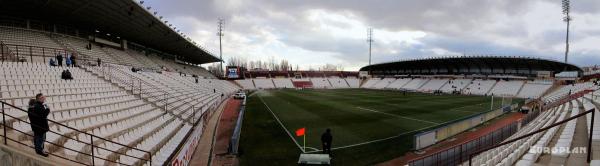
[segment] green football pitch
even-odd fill
[[[491,97],[454,95],[437,95],[421,93],[404,93],[396,91],[390,91],[359,89],[319,90],[301,90],[288,89],[284,90],[260,90],[248,96],[241,135],[240,150],[240,165],[256,165],[258,161],[263,165],[296,165],[300,153],[318,153],[321,148],[320,136],[327,128],[331,129],[333,137],[332,149],[333,163],[337,165],[368,165],[392,159],[401,156],[412,148],[414,134],[420,131],[436,127],[448,122],[491,110]],[[296,137],[295,131],[300,128],[306,128],[306,144],[303,137]],[[495,98],[493,108],[499,108],[502,102],[502,98]]]

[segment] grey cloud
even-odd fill
[[[521,17],[538,1],[550,2],[560,6],[560,0],[418,0],[375,0],[371,1],[357,0],[254,0],[250,1],[240,0],[242,6],[230,6],[226,0],[172,0],[166,1],[150,0],[149,4],[158,10],[160,14],[168,18],[187,16],[192,17],[202,23],[215,29],[205,29],[211,31],[216,31],[216,17],[224,17],[227,21],[226,32],[243,35],[252,40],[251,44],[263,43],[266,39],[262,36],[264,31],[274,34],[279,41],[290,47],[296,47],[316,52],[334,53],[335,58],[345,62],[365,62],[367,58],[367,46],[365,40],[359,39],[335,38],[327,34],[312,30],[316,25],[306,19],[306,11],[316,9],[347,15],[353,15],[362,22],[382,30],[390,31],[417,30],[428,33],[427,37],[419,41],[423,44],[409,45],[401,43],[394,43],[385,45],[377,43],[374,49],[374,61],[382,62],[388,60],[397,60],[401,58],[412,58],[434,56],[442,56],[436,54],[432,49],[440,49],[455,53],[510,55],[521,55],[553,58],[560,57],[560,53],[542,49],[564,42],[564,31],[558,30],[543,30],[535,35],[529,35],[534,33],[523,30]],[[572,1],[574,13],[598,13],[600,9],[600,0],[579,0]],[[520,48],[507,46],[492,39],[483,38],[482,33],[488,33],[521,41],[526,41],[532,45]],[[579,40],[591,35],[595,36],[600,35],[600,31],[587,30],[573,36],[572,41]],[[578,57],[587,57],[597,63],[600,58],[596,58],[598,52],[573,52],[574,55],[585,54]],[[514,18],[508,25],[489,27],[497,23],[498,16]],[[346,23],[330,20],[330,24],[339,27],[347,27]],[[574,62],[584,64],[589,61],[582,60],[575,55]],[[385,53],[381,50],[396,50],[397,54]],[[196,27],[189,27],[185,22],[182,30],[188,30]]]

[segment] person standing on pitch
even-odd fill
[[[44,152],[44,147],[46,132],[48,132],[49,128],[47,116],[50,114],[50,110],[46,104],[44,103],[46,98],[43,94],[40,93],[35,96],[35,100],[30,100],[29,105],[28,113],[28,117],[31,123],[31,127],[34,134],[34,138],[33,141],[36,153],[39,155],[46,157],[48,156],[48,153]]]
[[[329,154],[327,155],[331,156],[331,149],[332,139],[331,130],[328,128],[325,133],[322,134],[321,138],[323,149],[323,154]]]

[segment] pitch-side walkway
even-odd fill
[[[222,111],[224,107],[229,101],[234,99],[229,98],[228,101],[224,102],[226,104],[221,104],[219,107],[213,114],[209,119],[205,129],[204,130],[205,134],[202,134],[198,145],[195,151],[194,152],[190,162],[190,166],[191,165],[205,166],[208,165],[210,154],[212,149],[213,141],[213,136],[215,133],[216,126],[219,121]]]
[[[212,166],[238,165],[236,156],[228,155],[229,142],[230,142],[237,120],[241,103],[241,100],[229,100],[222,113],[219,122],[216,133],[215,141],[213,149],[213,158],[211,164]]]
[[[377,165],[384,166],[390,166],[405,165],[410,160],[425,156],[430,155],[449,148],[469,141],[489,133],[505,126],[522,118],[524,115],[518,112],[514,112],[509,114],[505,117],[483,127],[478,128],[476,131],[468,131],[453,137],[457,139],[449,139],[431,147],[425,149],[425,154],[418,154],[411,152],[407,152],[404,156],[397,158],[379,164]]]

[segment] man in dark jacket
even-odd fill
[[[44,150],[44,145],[46,133],[49,131],[48,119],[47,118],[50,112],[50,110],[46,104],[44,103],[46,98],[42,93],[36,95],[35,101],[30,101],[28,112],[28,116],[31,123],[31,127],[34,134],[34,138],[33,141],[35,148],[36,153],[47,158],[48,154],[42,150]]]
[[[321,138],[323,149],[323,153],[325,154],[329,154],[331,157],[331,149],[332,139],[331,130],[328,128],[325,133],[322,134]]]
[[[73,53],[72,53],[70,57],[69,56],[72,65],[73,67],[77,67],[77,63],[76,62],[77,58],[77,54]]]
[[[63,56],[59,53],[56,57],[58,64],[58,66],[62,66],[63,60]]]

